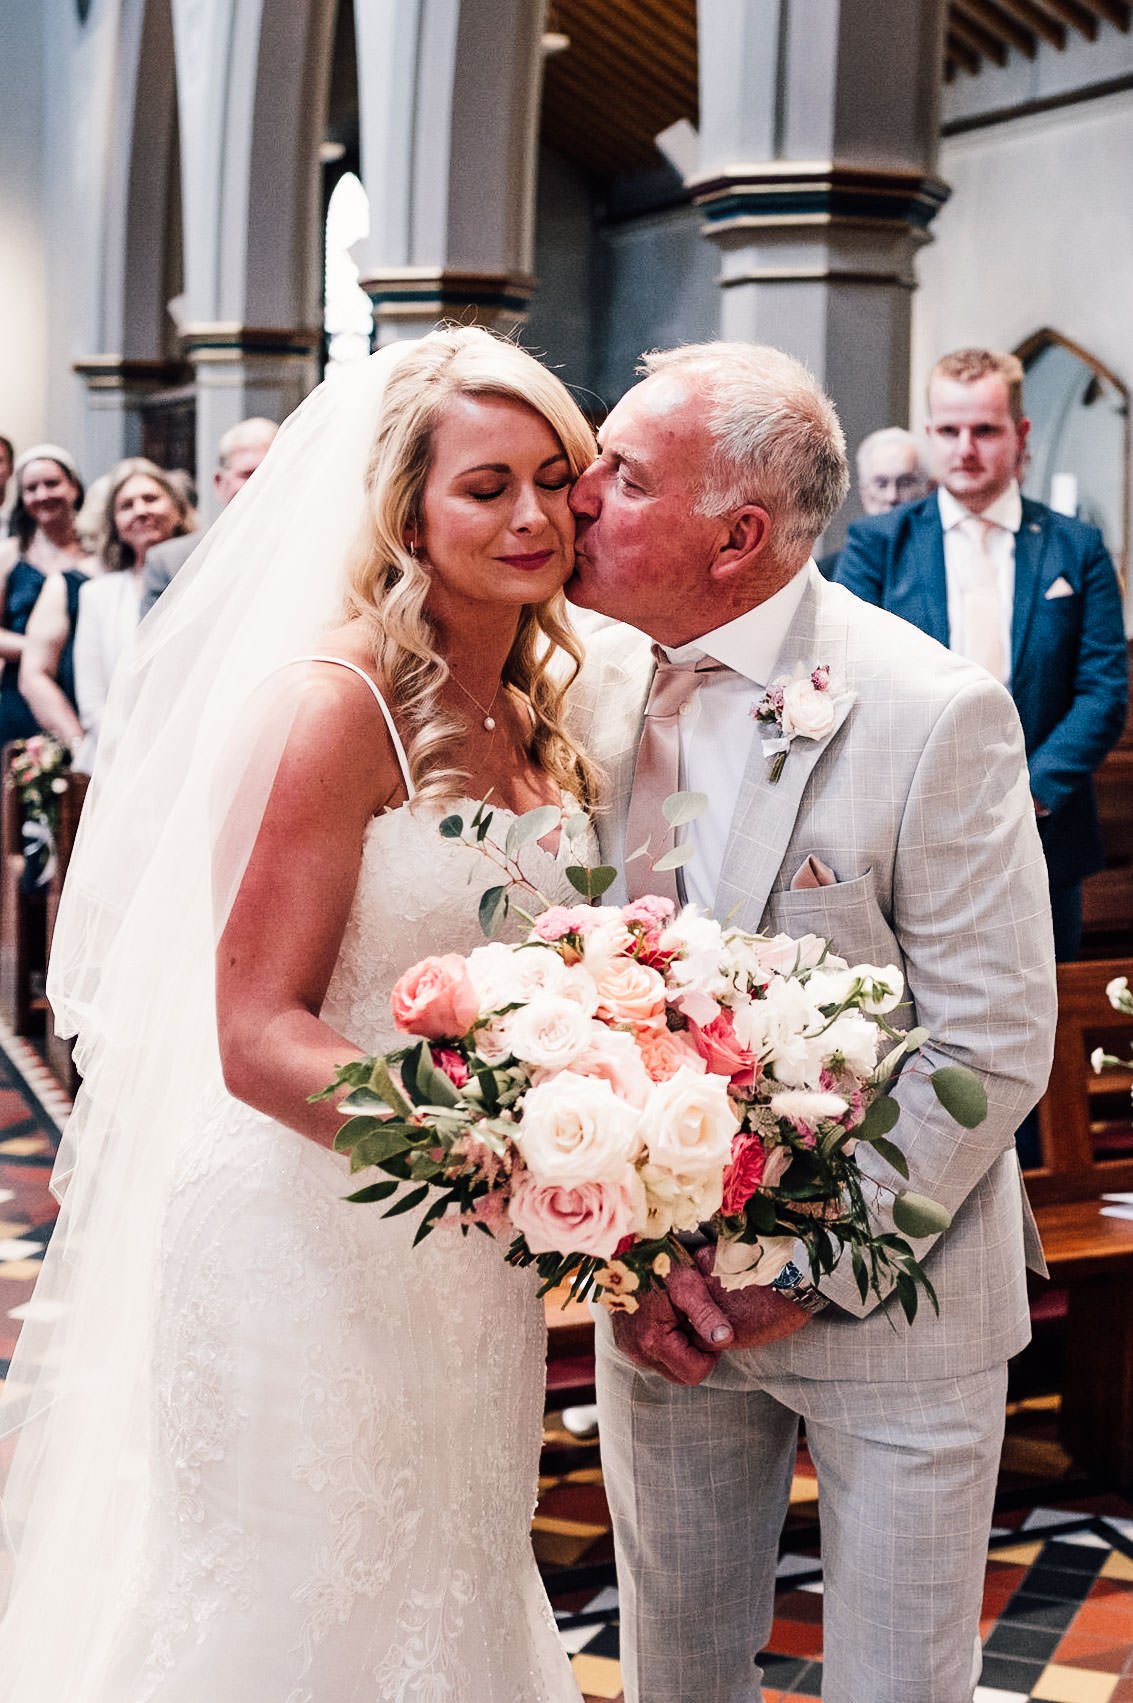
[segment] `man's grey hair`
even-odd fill
[[[770,512],[782,545],[811,544],[826,527],[847,496],[850,481],[844,437],[833,403],[803,364],[777,348],[749,343],[718,341],[647,353],[639,369],[646,377],[663,372],[687,379],[708,402],[708,425],[713,445],[708,471],[696,492],[697,513],[719,517],[751,503]]]
[[[217,452],[217,465],[220,470],[226,468],[232,455],[239,450],[270,445],[279,430],[277,423],[265,417],[251,417],[236,424],[223,434],[219,441]]]
[[[856,468],[859,479],[865,477],[865,467],[871,451],[899,445],[912,450],[917,467],[927,476],[927,471],[922,454],[921,442],[913,433],[902,427],[892,426],[873,431],[862,440],[856,452]]]

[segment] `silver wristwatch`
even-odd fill
[[[793,1302],[809,1314],[813,1315],[823,1310],[828,1304],[827,1300],[803,1273],[793,1259],[788,1259],[779,1274],[770,1284],[770,1288]]]

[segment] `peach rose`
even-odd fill
[[[663,1020],[665,1008],[665,983],[659,973],[629,957],[617,956],[601,968],[595,978],[598,990],[597,1016],[607,1022],[628,1024],[638,1028],[656,1026]]]
[[[644,1192],[636,1173],[628,1170],[617,1184],[591,1181],[571,1187],[563,1185],[539,1185],[529,1172],[518,1172],[513,1181],[509,1211],[513,1228],[523,1235],[532,1253],[581,1253],[609,1260],[625,1236],[633,1233],[644,1218]]]
[[[397,1027],[406,1032],[430,1039],[458,1038],[464,1035],[479,1014],[479,999],[468,975],[464,959],[456,953],[439,956],[431,956],[410,967],[398,980],[390,994],[391,1011]]]
[[[705,1060],[688,1039],[686,1033],[657,1028],[640,1030],[636,1038],[644,1068],[653,1082],[669,1080],[682,1066],[703,1075],[708,1068]]]

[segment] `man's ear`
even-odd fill
[[[771,534],[771,515],[761,506],[751,504],[735,511],[721,522],[721,540],[712,563],[712,577],[718,580],[744,573],[765,553]]]

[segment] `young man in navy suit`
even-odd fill
[[[1048,870],[1058,960],[1077,958],[1082,930],[1081,881],[1103,866],[1103,853],[1092,776],[1124,727],[1128,685],[1127,655],[1119,581],[1099,531],[1020,495],[1017,479],[1030,424],[1022,412],[1023,366],[1015,356],[971,348],[943,357],[929,376],[929,458],[940,489],[924,500],[851,525],[834,577],[866,601],[891,611],[996,674],[1011,691],[1024,729],[1032,794]]]

